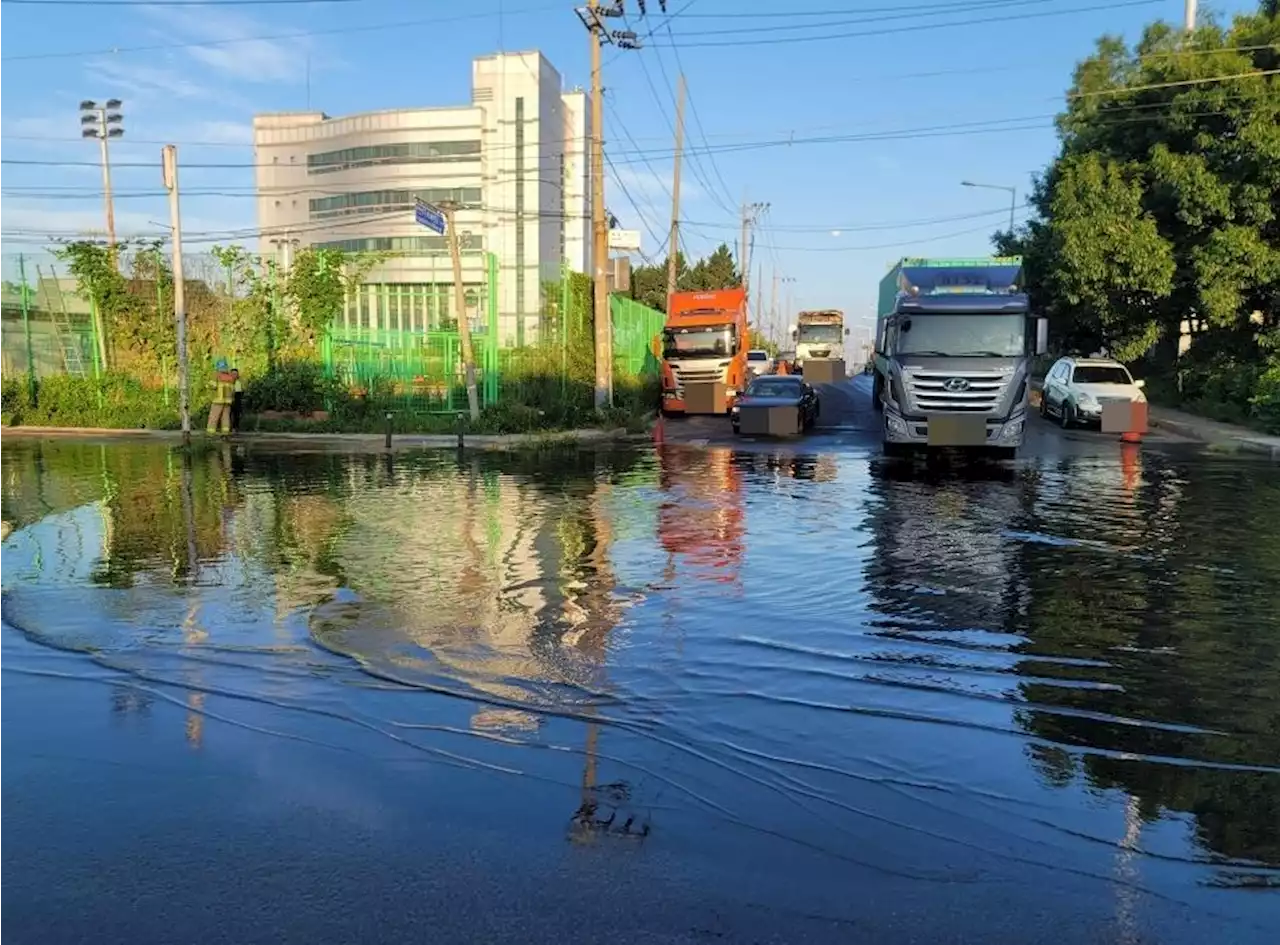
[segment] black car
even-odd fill
[[[734,432],[739,433],[740,410],[744,407],[759,407],[768,408],[794,406],[799,413],[798,422],[800,429],[807,432],[813,428],[819,416],[820,410],[819,398],[814,388],[799,377],[791,375],[768,375],[754,378],[732,409],[731,416]]]

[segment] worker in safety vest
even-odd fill
[[[215,365],[214,393],[206,428],[208,434],[226,434],[230,432],[231,411],[234,395],[235,375],[231,372],[225,359],[219,359]]]

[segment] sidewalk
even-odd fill
[[[1280,460],[1280,436],[1272,436],[1256,432],[1246,428],[1219,422],[1180,411],[1151,405],[1149,409],[1150,425],[1187,438],[1207,443],[1225,449],[1266,455],[1275,460]]]
[[[245,432],[229,437],[230,442],[293,449],[327,449],[362,452],[385,451],[385,434],[341,433]],[[626,430],[581,429],[569,431],[551,431],[521,434],[466,434],[463,446],[468,449],[501,450],[595,443],[627,439]],[[180,431],[102,428],[18,427],[3,427],[3,437],[85,439],[140,439],[170,441],[182,439]],[[391,450],[420,449],[451,449],[457,447],[457,435],[393,434]],[[193,442],[216,440],[202,431],[192,431]]]

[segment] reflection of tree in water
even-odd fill
[[[1014,722],[1046,743],[1027,745],[1029,760],[1050,786],[1065,787],[1083,779],[1094,788],[1132,795],[1136,816],[1151,822],[1174,810],[1194,816],[1196,842],[1216,855],[1280,866],[1280,773],[1212,769],[1194,762],[1271,767],[1280,766],[1280,530],[1274,527],[1280,484],[1266,468],[1217,464],[1188,472],[1149,461],[1141,472],[1108,461],[1043,469],[1039,483],[1023,477],[994,482],[961,476],[921,479],[914,475],[873,480],[870,523],[877,550],[865,577],[888,634],[938,633],[983,631],[1015,634],[1023,639],[1008,649],[1017,655]],[[1189,763],[1160,763],[1142,759],[1151,755]]]
[[[1262,469],[1218,464],[1190,475],[1150,463],[1139,485],[1130,475],[1123,484],[1096,484],[1092,502],[1073,511],[1075,495],[1042,506],[1033,530],[1056,536],[1104,543],[1102,548],[1064,548],[1040,544],[1024,544],[1020,564],[1033,586],[1030,625],[1036,654],[1091,658],[1101,665],[1054,670],[1076,680],[1107,684],[1107,688],[1052,686],[1028,681],[1019,688],[1030,707],[1015,714],[1029,733],[1060,744],[1108,749],[1135,757],[1037,750],[1032,761],[1050,783],[1062,785],[1082,776],[1094,787],[1122,791],[1135,797],[1139,817],[1152,822],[1170,810],[1194,815],[1196,842],[1216,855],[1280,866],[1280,773],[1216,769],[1194,762],[1265,767],[1280,765],[1280,547],[1273,516],[1280,505],[1280,485]],[[1036,711],[1035,705],[1066,707],[1102,717]],[[1018,671],[1044,676],[1045,666],[1028,659]],[[1167,757],[1184,763],[1145,762],[1141,756]],[[1145,723],[1175,723],[1178,729]]]

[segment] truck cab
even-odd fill
[[[663,333],[662,408],[666,413],[687,413],[686,384],[721,383],[725,387],[726,410],[732,407],[747,382],[748,323],[745,291],[741,288],[701,292],[681,292],[672,294]]]
[[[843,313],[839,310],[801,311],[797,316],[797,322],[791,333],[796,345],[795,363],[802,372],[805,360],[823,359],[844,360],[844,342],[847,331],[843,323]]]
[[[1032,315],[1028,297],[1022,289],[1022,270],[1020,257],[955,260],[903,259],[881,285],[881,305],[875,342],[873,402],[883,413],[883,442],[885,454],[901,454],[919,449],[978,448],[1002,458],[1012,458],[1024,441],[1031,359],[1046,348],[1046,322]]]

